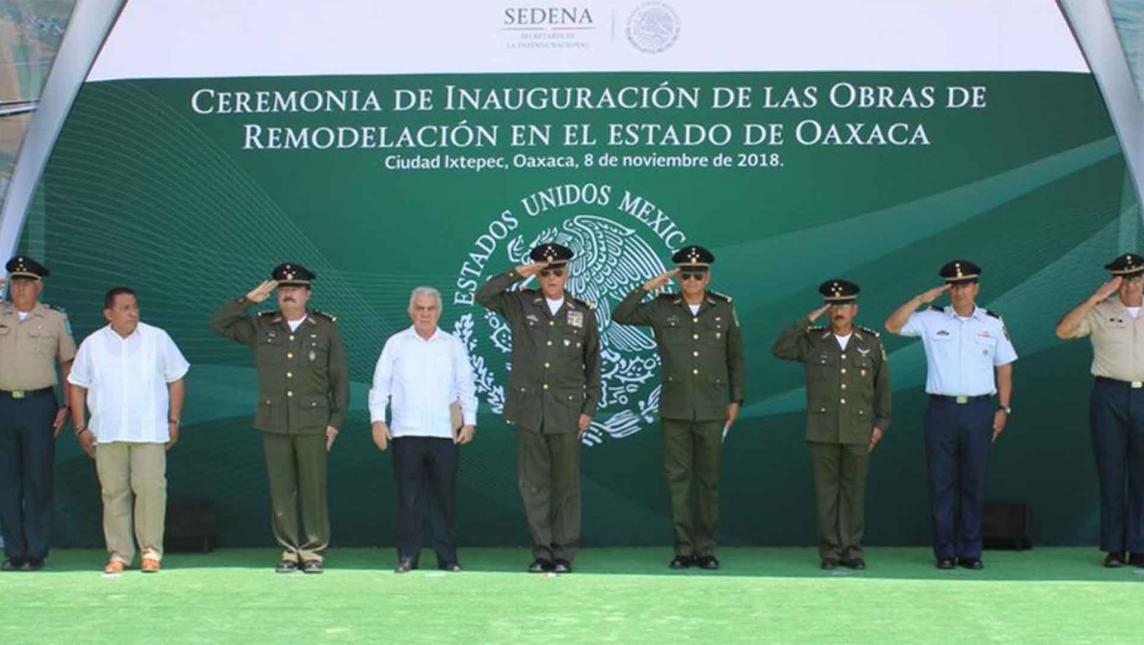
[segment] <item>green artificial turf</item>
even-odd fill
[[[1090,548],[1047,548],[1024,552],[985,552],[985,571],[937,571],[924,548],[873,548],[867,553],[868,571],[820,572],[814,550],[801,548],[723,548],[721,571],[669,571],[670,550],[655,548],[584,549],[571,576],[541,576],[522,572],[530,557],[524,549],[471,549],[461,550],[465,572],[448,574],[434,570],[432,552],[423,553],[423,569],[399,576],[391,572],[395,557],[390,549],[341,549],[329,552],[326,574],[274,574],[277,550],[224,550],[205,555],[168,554],[161,573],[147,576],[134,569],[113,578],[99,574],[105,554],[94,550],[56,550],[43,573],[0,573],[0,643],[167,643],[456,642],[475,643],[870,642],[1021,642],[1085,643],[1144,642],[1144,569],[1099,567],[1100,553]]]

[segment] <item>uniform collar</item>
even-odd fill
[[[270,323],[281,323],[284,325],[288,326],[288,321],[284,317],[281,311],[279,310],[272,319]],[[315,324],[312,318],[307,310],[306,314],[302,320],[303,323],[308,322],[312,324]]]
[[[983,320],[985,317],[985,309],[975,304],[974,310],[968,319],[972,319]],[[961,318],[954,309],[952,305],[948,305],[943,308],[944,313],[951,318]]]

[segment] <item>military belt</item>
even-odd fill
[[[1124,381],[1101,376],[1095,377],[1097,381],[1124,387],[1128,387],[1132,389],[1140,389],[1144,386],[1144,382],[1140,381]]]
[[[969,402],[984,399],[992,398],[993,394],[975,395],[971,396],[963,395],[944,395],[930,394],[930,399],[945,400],[961,405],[968,404]]]
[[[16,390],[10,391],[4,390],[0,390],[0,397],[18,400],[51,393],[55,390],[52,386],[34,390]]]

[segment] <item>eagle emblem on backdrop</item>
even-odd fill
[[[528,253],[535,246],[545,242],[554,242],[569,247],[575,254],[569,265],[568,292],[593,306],[600,333],[602,374],[602,390],[599,409],[584,440],[587,445],[600,444],[608,438],[618,439],[629,436],[654,423],[658,413],[660,390],[657,375],[659,360],[654,339],[649,329],[614,324],[611,319],[612,310],[631,290],[666,270],[666,266],[651,244],[635,229],[608,218],[590,214],[578,214],[529,234],[519,234],[505,241],[501,263],[490,260],[484,278],[507,265],[515,266],[529,263]],[[468,346],[473,358],[478,394],[484,398],[494,413],[502,413],[504,403],[504,383],[511,368],[511,329],[494,312],[465,313],[454,325],[454,331]],[[539,289],[536,280],[528,279],[514,286],[518,289]],[[486,342],[477,342],[478,330]]]

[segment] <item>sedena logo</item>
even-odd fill
[[[593,304],[600,332],[602,375],[601,404],[583,443],[594,446],[606,440],[627,437],[654,423],[658,414],[660,394],[657,372],[660,361],[650,329],[613,324],[611,311],[631,290],[666,270],[663,258],[686,242],[687,236],[664,211],[641,195],[606,184],[585,183],[550,186],[520,198],[518,208],[507,209],[491,220],[472,244],[459,271],[452,303],[472,306],[454,324],[452,332],[466,344],[472,358],[478,393],[496,414],[502,413],[505,400],[504,386],[511,368],[511,331],[503,319],[475,304],[475,291],[492,276],[529,262],[528,253],[533,247],[548,241],[563,244],[574,252],[566,288],[574,296]],[[515,288],[534,289],[538,286],[530,280],[518,283]]]

